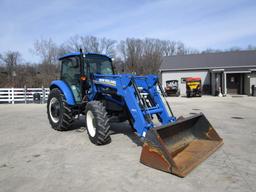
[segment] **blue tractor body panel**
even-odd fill
[[[59,88],[59,89],[64,95],[68,104],[70,105],[74,105],[76,104],[75,101],[73,94],[70,88],[64,81],[60,80],[56,80],[52,81],[50,85],[50,89],[52,89],[56,87]]]
[[[164,101],[161,97],[161,93],[157,89],[158,83],[157,85],[158,80],[157,76],[153,75],[143,76],[136,76],[131,74],[113,75],[106,75],[94,74],[93,79],[90,90],[88,92],[88,97],[89,101],[93,101],[98,94],[101,94],[104,99],[115,103],[123,107],[127,107],[133,120],[133,124],[139,136],[145,136],[148,129],[158,126],[149,120],[153,115],[157,115],[160,125],[166,125],[177,120],[175,117],[170,115],[164,103]],[[56,80],[51,83],[50,88],[51,89],[55,87],[59,88],[64,95],[66,99],[68,104],[72,106],[76,105],[76,103],[72,92],[70,88],[64,81],[60,80]],[[115,100],[112,96],[108,94],[104,94],[104,89],[110,89],[115,91],[117,95],[121,96],[123,100]],[[142,102],[144,95],[149,95],[154,105],[150,107],[141,107],[146,104]]]
[[[133,124],[139,136],[145,136],[148,129],[155,127],[160,125],[155,125],[154,122],[150,121],[151,118],[148,116],[157,115],[158,119],[161,123],[161,125],[166,125],[177,120],[174,116],[169,115],[163,100],[161,97],[161,93],[157,89],[158,84],[158,80],[157,76],[153,75],[143,76],[137,76],[128,74],[116,75],[103,75],[95,74],[93,79],[93,85],[91,90],[89,99],[93,101],[97,93],[103,93],[102,89],[109,88],[115,90],[117,94],[123,98],[123,102],[118,104],[127,107],[131,115],[133,120]],[[144,95],[149,96],[154,104],[153,106],[149,107],[143,107],[143,99]],[[104,96],[106,100],[115,100],[107,94]]]

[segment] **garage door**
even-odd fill
[[[240,90],[241,78],[241,74],[237,73],[233,74],[227,74],[227,93],[230,94],[240,94]]]

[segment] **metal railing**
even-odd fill
[[[24,87],[26,88],[0,88],[0,104],[3,103],[9,103],[13,104],[18,103],[32,103],[34,100],[34,95],[35,93],[39,93],[40,95],[40,103],[44,103],[47,101],[49,92],[49,88],[43,88],[45,87],[39,88],[28,88]]]

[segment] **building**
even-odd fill
[[[181,95],[186,95],[186,88],[185,81],[187,77],[201,77],[202,81],[203,94],[210,94],[214,95],[218,94],[218,91],[225,95],[228,94],[242,94],[251,95],[252,91],[252,85],[256,85],[256,51],[236,51],[232,52],[210,53],[200,54],[182,55],[172,56],[168,56],[164,57],[163,62],[160,68],[160,77],[164,88],[167,80],[178,80],[180,89]]]

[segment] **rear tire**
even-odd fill
[[[96,145],[103,145],[111,142],[110,133],[110,129],[109,118],[108,118],[106,110],[103,104],[99,101],[92,101],[88,103],[87,103],[85,111],[85,116],[87,132],[89,137],[90,141]]]
[[[71,125],[73,122],[72,110],[71,109],[67,103],[65,97],[58,88],[55,88],[50,91],[50,92],[47,103],[47,112],[49,121],[53,129],[60,131],[65,131],[70,129]]]

